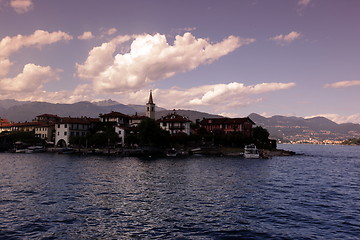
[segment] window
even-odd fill
[[[60,124],[58,124],[58,128],[60,128]]]
[[[66,130],[64,133],[64,136],[68,135],[67,134]]]
[[[64,127],[67,128],[67,124],[66,123]]]

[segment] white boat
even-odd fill
[[[244,157],[250,159],[255,159],[260,158],[260,155],[258,150],[254,144],[249,144],[251,145],[246,145],[244,149]]]
[[[169,149],[166,153],[166,156],[169,157],[176,157],[177,156],[177,152],[175,148],[171,148],[173,149]]]
[[[25,153],[38,153],[46,151],[44,150],[46,149],[42,146],[30,146],[32,147],[28,147],[25,151]]]

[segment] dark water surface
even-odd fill
[[[278,157],[267,160],[249,160],[238,158],[208,158],[162,159],[144,160],[136,158],[112,158],[92,156],[84,157],[50,154],[0,154],[0,239],[360,239],[360,147],[352,146],[290,145],[281,145],[280,148],[293,150],[304,155],[288,157]]]

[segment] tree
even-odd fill
[[[146,145],[158,146],[166,144],[165,139],[169,134],[167,131],[162,130],[156,121],[152,119],[148,118],[145,119],[140,122],[139,127],[139,139],[141,144]]]
[[[258,127],[253,128],[253,137],[256,141],[259,148],[272,148],[271,141],[270,143],[269,136],[270,135],[269,133],[266,129],[260,126],[256,126]]]
[[[115,131],[114,129],[116,124],[114,123],[105,123],[101,122],[96,124],[96,126],[92,129],[90,131],[86,136],[71,136],[69,141],[71,145],[84,147],[86,146],[107,147],[110,145],[116,145],[119,141],[120,140],[118,135]]]
[[[40,138],[36,137],[34,131],[27,132],[19,131],[13,131],[15,132],[10,132],[8,135],[10,141],[13,143],[20,141],[30,145],[41,145],[45,144],[45,140],[44,140]]]

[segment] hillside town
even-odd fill
[[[176,110],[155,120],[155,105],[151,90],[146,105],[146,112],[144,116],[136,114],[131,116],[118,112],[113,111],[104,114],[100,114],[98,118],[82,117],[63,117],[53,114],[46,113],[36,116],[34,121],[13,123],[5,119],[1,119],[0,124],[0,138],[4,144],[6,141],[6,136],[12,133],[33,133],[37,139],[41,139],[46,147],[65,148],[76,147],[80,148],[103,147],[109,147],[110,145],[114,148],[135,147],[142,143],[146,145],[154,145],[164,135],[155,136],[152,140],[140,141],[139,137],[141,125],[149,121],[153,121],[162,132],[166,132],[166,135],[175,137],[179,140],[183,137],[199,136],[203,134],[200,142],[207,145],[214,145],[214,135],[228,136],[237,134],[248,141],[253,137],[253,130],[256,124],[249,118],[204,118],[193,122],[188,118],[177,113]],[[96,142],[88,138],[90,134],[107,135]],[[22,141],[17,141],[14,148],[21,148]],[[170,141],[165,141],[164,145],[168,147]],[[199,142],[195,137],[192,142]],[[153,136],[155,130],[151,130]],[[178,144],[176,140],[173,145]],[[199,144],[192,144],[197,147]],[[227,143],[220,142],[223,145]],[[206,138],[204,133],[207,133]],[[268,135],[264,137],[267,139]]]

